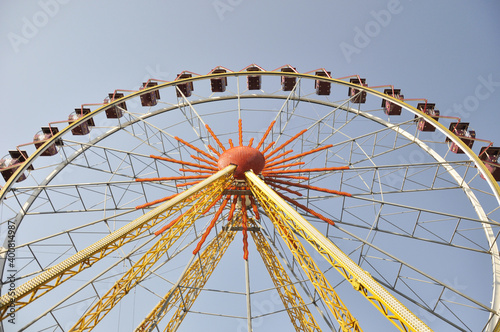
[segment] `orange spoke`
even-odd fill
[[[211,221],[209,225],[205,231],[202,237],[198,243],[193,253],[195,255],[199,252],[203,244],[211,231],[215,225],[216,222],[222,213],[223,210],[227,204],[229,200],[229,196],[224,199],[224,200],[219,208],[217,212]]]
[[[207,123],[205,126],[208,131],[210,134],[214,139],[222,150],[222,151],[226,151],[225,147],[223,145],[215,134],[208,125]]]
[[[228,141],[231,148],[235,147],[234,146],[232,139],[229,139]]]
[[[263,136],[256,148],[259,149],[262,145],[270,132],[276,121],[272,121],[270,125]]]
[[[332,145],[328,145],[319,148],[313,149],[309,151],[292,156],[275,162],[268,165],[266,166],[272,166],[280,164],[284,162],[290,161],[313,153],[318,152],[334,146]]]
[[[277,178],[287,178],[301,180],[309,180],[310,178],[305,176],[301,176],[287,175],[282,175],[274,174],[276,175],[271,175],[268,177]]]
[[[233,200],[231,204],[231,207],[228,216],[228,221],[231,221],[233,219],[233,215],[236,207],[236,204],[238,196],[234,195]]]
[[[216,172],[207,170],[194,169],[190,169],[182,168],[178,170],[182,172],[201,173],[215,174],[214,173]]]
[[[253,196],[248,196],[250,200],[255,217],[258,220],[260,220],[260,216],[257,205],[256,206],[255,200]]]
[[[302,135],[308,130],[306,129],[304,129],[281,145],[272,151],[266,156],[264,157],[267,159],[278,151],[282,149],[284,147],[289,144]]]
[[[252,147],[254,139],[253,137],[252,137],[249,142],[248,146],[251,147]]]
[[[202,182],[202,180],[198,180],[200,181],[187,182],[178,184],[176,184],[176,187],[182,187],[196,184]]]
[[[329,189],[312,186],[304,184],[301,184],[293,182],[281,180],[273,179],[268,179],[269,182],[284,184],[302,188],[307,189],[318,191],[340,195],[349,197],[353,196],[349,193],[343,192]]]
[[[347,166],[344,166],[340,167],[334,167],[322,168],[302,169],[291,170],[273,171],[263,171],[262,173],[263,175],[270,174],[290,173],[294,173],[313,172],[330,171],[343,170],[347,170],[350,168]]]
[[[155,236],[157,236],[159,235],[173,226],[182,218],[184,217],[185,213],[187,213],[187,211],[183,213],[178,217],[172,221],[171,222],[160,229],[154,232]]]
[[[177,163],[183,165],[200,167],[201,168],[216,171],[218,171],[218,168],[217,168],[206,166],[201,165],[194,163],[178,160],[170,158],[162,157],[160,156],[150,155],[151,158],[162,160],[170,162]]]
[[[208,145],[208,148],[213,152],[219,157],[222,155],[214,148],[210,145]]]
[[[327,218],[311,209],[310,209],[294,200],[289,198],[286,196],[280,193],[276,193],[285,200],[294,205],[308,212],[322,220],[328,223],[333,226],[335,223],[331,219]]]
[[[137,182],[143,182],[160,181],[179,180],[198,179],[203,178],[207,178],[210,176],[208,175],[197,175],[195,176],[180,176],[170,177],[150,178],[139,178],[134,180]]]
[[[185,141],[178,137],[174,137],[175,139],[196,151],[208,158],[213,160],[213,161],[217,162],[217,159],[209,154],[201,150],[189,143]]]
[[[161,199],[156,200],[151,202],[146,203],[142,205],[137,206],[136,209],[140,209],[154,205],[171,199],[178,195],[179,194],[173,194],[173,195],[165,197]]]
[[[266,166],[269,162],[270,163],[275,160],[285,156],[286,155],[292,152],[293,152],[293,150],[289,150],[287,151],[286,151],[270,159],[266,160]]]
[[[292,163],[278,166],[268,167],[266,167],[262,170],[265,171],[278,169],[285,168],[295,166],[305,165],[305,162],[294,162],[296,163]]]
[[[265,154],[273,145],[274,147],[275,142],[271,142],[264,150],[263,152],[262,150],[262,154]]]
[[[273,181],[266,179],[265,182],[271,186],[271,187],[280,189],[288,192],[298,196],[304,196],[299,192],[295,191],[283,186],[271,182]]]
[[[156,235],[156,236],[162,233],[177,223],[189,210],[180,215],[180,216],[159,230],[153,233]],[[218,198],[213,201],[210,205],[202,214],[206,214],[219,200],[221,197],[220,195]]]
[[[246,209],[245,196],[240,196],[240,198],[242,202],[241,207],[242,205],[242,224],[243,244],[243,253],[244,251],[243,259],[248,260],[249,253],[248,252],[248,243],[247,222],[247,218]]]
[[[238,121],[238,125],[239,141],[239,145],[242,146],[243,146],[243,142],[242,125],[242,121],[240,118]]]
[[[207,160],[203,158],[198,157],[193,155],[190,155],[192,158],[199,161],[204,162],[209,165],[211,165],[216,167],[219,166],[215,163]]]

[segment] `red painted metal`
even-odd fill
[[[267,179],[267,181],[288,185],[289,185],[301,188],[307,189],[324,192],[350,197],[352,196],[350,193],[334,190],[323,188],[307,185],[288,181],[273,179]]]
[[[288,150],[284,152],[273,157],[269,159],[266,159],[266,166],[269,165],[270,165],[270,163],[282,157],[283,157],[288,154],[293,152],[293,150]]]
[[[143,204],[135,207],[137,208],[135,209],[140,209],[154,205],[168,200],[173,198],[179,194],[173,194],[175,195],[168,196],[154,201]]]
[[[349,87],[348,92],[348,96],[352,97],[351,101],[354,103],[365,103],[367,94],[366,91],[361,91],[358,89],[354,89],[356,88]],[[349,83],[353,83],[364,87],[367,86],[365,78],[355,77],[357,78],[351,78]]]
[[[206,166],[194,163],[183,161],[170,158],[162,157],[160,156],[150,155],[150,157],[156,159],[171,162],[189,166],[195,166],[200,168],[205,169],[216,171],[220,170],[214,167]]]
[[[267,175],[272,175],[286,173],[302,173],[313,172],[330,171],[343,170],[347,170],[350,168],[347,166],[343,166],[341,167],[330,167],[322,168],[302,169],[289,170],[275,171],[263,171],[262,174],[266,176]]]
[[[203,178],[207,178],[210,176],[208,175],[198,175],[196,176],[184,176],[168,177],[148,178],[138,178],[134,180],[137,182],[143,182],[160,181],[179,180],[198,179]]]
[[[270,167],[265,167],[264,171],[265,170],[267,171],[270,170],[274,170],[284,168],[295,166],[305,165],[305,162],[294,162],[296,163],[291,163],[283,165],[276,166]]]
[[[209,165],[211,165],[217,167],[217,164],[213,162],[207,160],[203,158],[198,157],[194,155],[190,155],[191,157],[192,158],[199,161],[203,162]]]
[[[218,167],[220,171],[231,164],[237,165],[237,167],[233,174],[234,178],[239,179],[245,179],[244,172],[251,170],[256,174],[260,174],[265,165],[265,159],[262,153],[257,149],[245,146],[237,146],[225,151],[220,157],[218,163]]]
[[[211,145],[207,145],[207,146],[209,149],[210,150],[219,157],[220,157],[221,154],[213,147]]]
[[[294,200],[289,198],[286,196],[280,193],[278,193],[279,196],[290,203],[308,212],[322,220],[330,224],[330,225],[334,225],[335,223],[331,219],[327,218],[320,214],[310,209]]]
[[[259,143],[256,148],[259,149],[261,149],[260,148],[264,142],[268,135],[272,129],[276,121],[272,121],[270,125],[267,129],[265,133]]]
[[[219,147],[220,147],[222,151],[224,151],[226,150],[224,146],[220,141],[213,131],[212,130],[208,125],[207,123],[205,126],[208,131],[210,134],[214,139],[217,143]]]
[[[241,146],[243,145],[243,141],[242,126],[242,121],[240,118],[238,121],[238,127],[239,141],[239,145]]]
[[[244,254],[243,256],[244,260],[248,260],[249,253],[248,250],[248,241],[247,224],[248,220],[247,219],[247,214],[245,200],[245,196],[241,196],[240,198],[242,202],[241,207],[242,205],[242,224],[243,244],[243,250]]]
[[[232,200],[230,210],[228,216],[228,221],[230,221],[234,218],[233,217],[236,207],[237,200],[238,196],[234,195],[233,198],[233,202]]]
[[[476,135],[475,130],[469,130],[469,123],[463,122],[456,122],[450,124],[449,129],[451,131],[456,135],[470,148],[473,146]],[[449,148],[452,152],[459,154],[463,154],[464,152],[456,143],[452,142]],[[452,141],[448,138],[446,138],[446,142]]]
[[[284,159],[274,162],[275,163],[266,164],[266,169],[271,166],[277,165],[295,159],[311,154],[317,152],[333,147],[333,145],[327,145],[325,146],[307,151],[303,153],[298,154]]]
[[[251,204],[256,220],[260,220],[260,216],[257,205],[256,206],[255,200],[253,196],[248,196],[250,200]]]
[[[212,219],[209,225],[202,236],[195,249],[193,252],[193,255],[196,255],[200,250],[203,244],[211,231],[215,225],[216,222],[222,213],[223,210],[227,204],[229,200],[229,196],[225,198],[214,217]]]
[[[42,131],[36,134],[34,137],[33,141],[36,148],[37,149],[41,147],[44,143],[52,137],[54,136],[52,135],[58,132],[58,131],[56,127],[52,128],[48,127],[42,127]],[[57,145],[56,147],[57,142],[52,144],[40,155],[43,156],[52,156],[58,153]]]
[[[390,115],[400,115],[402,110],[401,106],[397,105],[390,101],[385,99],[382,99],[382,105],[381,105],[384,109],[385,114]],[[401,89],[395,89],[392,87],[389,89],[384,89],[384,94],[386,94],[395,98],[402,100],[404,99],[404,97],[401,93]]]
[[[486,167],[491,173],[496,181],[500,181],[500,147],[486,146],[488,147],[482,147],[479,156],[481,160],[482,160]],[[485,178],[482,175],[480,176]]]
[[[287,145],[289,144],[302,135],[308,130],[306,129],[304,129],[281,145],[269,153],[266,157],[266,159],[270,157],[283,148]]]
[[[184,144],[189,147],[206,157],[213,160],[213,161],[217,162],[217,160],[216,158],[201,150],[191,144],[176,136],[177,137],[173,137],[181,143]]]

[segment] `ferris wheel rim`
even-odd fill
[[[499,204],[500,204],[500,186],[495,180],[484,164],[479,158],[464,142],[448,129],[429,115],[406,103],[398,99],[371,88],[338,79],[307,74],[291,72],[286,73],[275,71],[261,71],[258,75],[279,76],[291,76],[333,83],[351,88],[364,91],[379,98],[388,100],[404,108],[419,117],[423,118],[430,123],[461,148],[465,153],[474,163],[486,180],[491,188]],[[44,143],[35,153],[28,157],[21,167],[19,167],[0,190],[0,200],[2,200],[7,192],[19,177],[45,149],[72,129],[80,125],[94,116],[103,112],[107,109],[117,105],[124,101],[144,94],[180,84],[193,82],[217,77],[244,76],[256,72],[248,71],[238,71],[240,72],[213,73],[186,78],[160,84],[156,86],[137,91],[104,105],[85,115],[67,126]]]
[[[464,151],[472,153],[475,158],[471,158],[467,153],[469,159],[473,159],[477,166],[487,173],[489,177],[490,182],[492,178],[491,174],[485,169],[484,165],[474,153],[457,137],[446,128],[426,114],[414,108],[409,105],[389,96],[383,94],[375,90],[371,92],[371,89],[343,81],[340,81],[342,85],[355,87],[360,90],[364,90],[385,99],[389,99],[396,104],[402,104],[406,109],[415,113],[435,124],[440,127],[445,135],[450,134],[450,138],[455,142],[462,147]],[[69,126],[63,129],[58,136],[53,137],[42,146],[37,153],[31,156],[22,168],[21,166],[15,174],[20,175],[38,156],[44,149],[71,129],[77,126],[98,113],[104,112],[107,108],[126,100],[139,96],[140,94],[149,92],[149,89],[137,92],[132,95],[126,96],[102,107],[96,110]],[[200,76],[191,78],[184,81],[179,81],[169,82],[154,89],[157,90],[184,82],[206,79],[216,76],[245,76],[252,72],[236,72],[238,73],[215,74]],[[313,75],[299,74],[290,75],[287,72],[286,76],[292,76],[303,77],[315,80],[329,81],[333,83],[336,79],[322,78]],[[270,98],[285,99],[281,96],[249,95],[240,96],[232,96],[226,99],[247,98]],[[121,129],[120,127],[116,127],[104,136],[99,136],[97,141],[92,141],[92,145],[102,139]],[[258,74],[266,75],[283,76],[283,72],[262,72]],[[199,103],[217,101],[222,100],[222,98],[219,97],[209,100],[200,101]],[[498,200],[499,189],[497,182],[492,182],[496,185],[492,189],[496,188],[496,196]],[[171,109],[179,108],[179,105],[173,105]],[[309,100],[305,99],[296,99],[298,100],[309,101],[313,102],[313,99]],[[385,126],[389,127],[390,123],[386,122]],[[156,115],[156,113],[148,115],[148,117]],[[16,176],[9,179],[13,181]],[[162,113],[169,110],[162,110]],[[7,184],[2,191],[7,188]],[[4,195],[4,190],[1,194]],[[357,111],[353,109],[350,111]]]

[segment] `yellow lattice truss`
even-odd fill
[[[257,232],[253,231],[251,234],[260,255],[266,267],[277,290],[287,312],[294,327],[297,332],[302,331],[321,331],[314,318],[283,267],[277,258],[275,254],[261,232]],[[249,223],[255,228],[255,223],[251,222]]]
[[[362,331],[357,321],[351,314],[327,279],[286,222],[289,217],[284,209],[279,206],[268,193],[260,189],[257,185],[262,185],[279,198],[272,190],[257,177],[252,177],[253,173],[247,172],[247,179],[250,185],[251,190],[272,221],[276,229],[295,258],[306,274],[320,296],[326,304],[344,332],[353,331]],[[282,203],[287,204],[280,198]]]
[[[151,331],[155,326],[166,314],[170,310],[174,307],[178,307],[166,327],[164,331],[175,331],[178,327],[192,306],[217,265],[236,235],[236,232],[226,230],[229,228],[223,228],[189,267],[187,271],[184,275],[178,287],[173,287],[158,303],[136,329],[135,332],[147,331]]]
[[[189,204],[200,199],[206,199],[216,193],[220,194],[225,187],[231,183],[234,166],[228,167],[182,193],[117,230],[98,241],[61,262],[51,267],[25,283],[17,287],[14,292],[10,292],[0,297],[0,319],[5,319],[9,313],[9,308],[14,307],[18,310],[33,302],[40,297],[114,251],[157,225]]]
[[[314,269],[314,265],[307,262],[302,263],[303,248],[293,232],[295,232],[305,239],[325,257],[331,264],[345,278],[388,319],[401,331],[427,332],[432,331],[429,327],[387,291],[366,272],[293,209],[270,188],[252,172],[245,172],[247,181],[254,195],[265,210],[291,251],[309,276],[318,291],[317,285],[314,281],[316,277],[320,279],[325,277],[316,273]],[[347,326],[353,331],[355,322],[352,317],[340,324],[344,331]],[[351,315],[346,309],[339,312],[347,317]],[[330,306],[334,306],[331,299],[324,300]]]
[[[207,213],[207,209],[217,200],[219,199],[224,189],[230,185],[232,177],[230,176],[236,166],[229,166],[224,170],[216,173],[217,177],[215,178],[210,177],[211,181],[204,183],[203,190],[197,191],[196,197],[189,209],[183,213],[179,220],[170,227],[167,232],[163,232],[158,241],[105,293],[79,320],[70,331],[90,331],[98,324],[129,291],[133,287],[142,280],[149,270],[168,250],[191,226],[201,215]]]

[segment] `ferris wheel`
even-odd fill
[[[239,72],[218,66],[205,75],[184,71],[168,82],[152,78],[135,90],[117,90],[109,93],[103,102],[82,105],[50,123],[28,143],[19,145],[0,161],[0,171],[6,182],[0,193],[1,233],[1,327],[6,331],[189,331],[201,328],[212,331],[500,331],[500,259],[497,246],[500,222],[500,150],[459,118],[441,115],[434,101],[403,96],[401,87],[379,84],[368,85],[368,80],[357,75],[335,79],[325,68],[303,73],[288,65],[269,71],[253,63]]]

